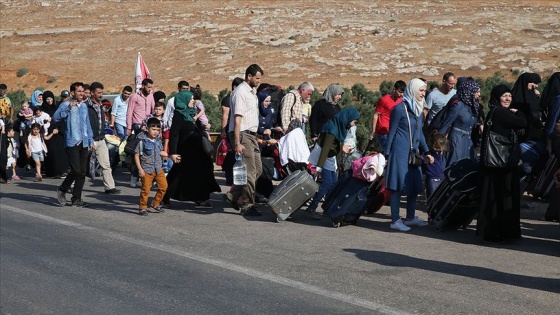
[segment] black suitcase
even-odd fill
[[[365,211],[368,204],[372,199],[379,191],[380,181],[377,180],[370,184],[352,177],[352,170],[346,170],[342,175],[333,189],[330,191],[322,205],[323,213],[332,220],[333,227],[337,228],[343,225],[355,224],[360,217]]]
[[[448,227],[461,227],[466,228],[476,216],[480,207],[479,174],[479,165],[468,159],[463,159],[448,167],[444,172],[445,178],[440,185],[427,201],[426,206],[426,210],[435,230],[440,231]]]
[[[276,214],[278,222],[286,220],[291,214],[297,210],[315,195],[319,188],[313,177],[306,171],[297,170],[286,177],[279,185],[275,187],[269,199],[268,203]]]

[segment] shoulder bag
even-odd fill
[[[407,107],[405,103],[403,103],[407,117],[408,122],[409,130],[410,148],[408,158],[408,164],[414,166],[420,166],[424,163],[424,159],[422,155],[418,151],[413,148],[412,134],[411,129],[411,125]],[[419,124],[418,122],[417,125]]]
[[[481,145],[481,157],[480,157],[482,166],[489,168],[512,168],[517,166],[520,159],[520,149],[517,141],[517,137],[515,132],[511,129],[510,136],[504,136],[491,130],[492,124],[492,118],[495,108],[493,108],[488,115],[483,133]]]

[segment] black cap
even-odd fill
[[[70,96],[70,92],[67,90],[63,90],[61,93],[61,97],[64,98],[66,98]]]

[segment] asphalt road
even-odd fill
[[[335,229],[326,218],[316,220],[303,213],[295,213],[293,221],[277,223],[272,211],[262,205],[263,217],[248,220],[223,203],[221,194],[213,194],[214,209],[196,209],[192,203],[174,203],[175,209],[142,217],[135,214],[139,190],[126,187],[128,176],[119,169],[115,177],[124,194],[116,196],[104,195],[100,178],[93,186],[88,179],[84,192],[84,201],[91,203],[88,209],[56,206],[55,189],[62,180],[48,179],[36,184],[28,177],[19,182],[0,186],[0,313],[5,314],[343,314],[474,314],[558,314],[560,302],[560,231],[559,224],[534,220],[532,214],[524,215],[522,224],[524,239],[514,243],[494,245],[483,244],[475,237],[473,224],[466,230],[435,232],[431,227],[414,228],[409,234],[389,231],[389,211],[386,206],[377,214],[363,217],[357,226],[347,226]]]

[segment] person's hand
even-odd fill
[[[171,155],[171,160],[175,163],[180,163],[181,161],[181,155],[176,154],[172,154],[174,155]]]
[[[275,139],[271,139],[267,140],[267,142],[269,145],[273,145],[277,143],[277,140]]]
[[[58,129],[53,129],[52,135],[53,134],[58,134],[59,133]]]
[[[275,131],[284,133],[283,129],[279,126],[275,127],[275,129],[274,127]]]
[[[211,128],[211,124],[208,124],[205,126],[206,130],[210,130]]]
[[[31,151],[30,150],[26,150],[27,156],[29,159],[31,156]]]
[[[132,130],[128,129],[127,128],[126,135],[126,136],[130,136],[132,134]]]
[[[263,135],[271,135],[271,130],[270,129],[266,129],[263,131]]]
[[[343,145],[342,150],[343,152],[347,154],[351,153],[352,149],[351,147],[347,145]]]
[[[160,156],[165,157],[163,158],[167,158],[168,157],[168,153],[165,151],[160,151]]]
[[[519,110],[514,108],[513,108],[509,108],[510,111],[514,113],[515,113]]]
[[[141,168],[140,169],[139,167],[138,172],[140,178],[144,178],[146,174],[144,170]]]
[[[425,156],[427,157],[425,158],[427,158],[429,163],[431,164],[435,163],[433,162],[435,161],[433,156],[429,154]]]
[[[245,147],[241,144],[237,144],[234,149],[235,153],[241,155],[243,155],[245,151]]]

